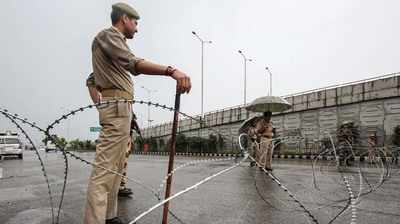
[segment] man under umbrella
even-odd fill
[[[255,159],[261,166],[270,171],[272,171],[272,162],[273,146],[272,142],[273,134],[272,130],[273,130],[271,119],[272,112],[263,112],[263,116],[259,117],[255,123],[255,127],[250,127],[248,133],[251,138],[255,140],[254,145],[254,150],[253,154]],[[254,161],[251,165],[252,166],[254,165]]]
[[[280,97],[272,96],[259,97],[246,107],[246,110],[256,112],[262,112],[264,115],[250,118],[244,122],[239,130],[239,133],[246,133],[250,136],[253,141],[253,156],[259,165],[272,172],[272,165],[273,149],[272,138],[274,137],[272,124],[271,120],[272,112],[280,112],[285,111],[291,108],[291,105],[285,100]],[[250,164],[254,167],[254,162]]]

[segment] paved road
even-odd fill
[[[298,205],[275,183],[264,173],[255,168],[249,168],[247,162],[229,172],[172,201],[170,210],[186,224],[258,223],[312,223]],[[51,219],[47,189],[38,161],[32,152],[26,152],[23,161],[15,159],[6,159],[0,162],[0,168],[2,175],[0,179],[0,223],[9,224],[28,223],[32,224],[51,223]],[[320,223],[328,223],[347,203],[348,193],[336,168],[325,162],[317,165],[315,174],[318,188],[314,187],[312,169],[309,161],[285,160],[276,160],[274,173],[315,216]],[[362,197],[356,207],[357,223],[400,223],[400,181],[398,169],[394,168],[390,179],[375,191]],[[78,224],[82,218],[82,212],[85,200],[86,188],[90,167],[73,159],[69,159],[70,170],[60,223]],[[149,187],[157,189],[166,173],[168,157],[158,156],[142,156],[134,155],[129,162],[129,177],[139,181]],[[176,172],[174,176],[174,192],[181,190],[217,172],[233,165],[234,160],[191,165]],[[132,220],[157,202],[154,196],[145,189],[133,183],[128,183],[134,190],[134,197],[120,200],[119,213],[126,220]],[[58,203],[63,179],[63,159],[58,153],[42,153],[44,158],[56,204]],[[379,183],[380,169],[371,166],[364,168],[363,192]],[[356,197],[360,188],[357,168],[345,170],[344,176],[349,177],[350,185]],[[144,224],[161,223],[162,208],[156,210],[138,222]],[[348,209],[332,223],[350,223],[352,214],[351,209]],[[199,158],[177,157],[176,166],[181,165]],[[78,154],[89,160],[93,160],[93,153]],[[181,223],[170,216],[169,223]]]

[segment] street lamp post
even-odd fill
[[[272,96],[272,74],[270,70],[269,71],[269,67],[266,67],[267,72],[268,70],[269,76],[269,80],[270,78],[269,82],[270,86],[269,91],[269,95]]]
[[[244,62],[244,105],[246,105],[246,99],[247,83],[247,63],[248,61],[250,62],[254,60],[249,58],[248,58],[244,55],[243,51],[239,50],[238,49],[239,55],[240,53],[243,58]]]
[[[152,90],[143,86],[140,87],[147,91],[148,95],[148,101],[151,102],[151,93],[154,93],[158,91],[156,90]],[[150,119],[150,105],[148,104],[147,118],[148,124],[148,128],[150,128],[151,124],[152,121],[154,121]]]
[[[201,44],[201,109],[200,126],[198,135],[200,138],[202,134],[201,129],[202,131],[202,125],[204,117],[204,44],[210,44],[213,42],[209,40],[205,40],[198,35],[195,31],[192,31],[192,34],[197,37]],[[200,146],[200,150],[202,153],[202,143]]]
[[[201,44],[201,116],[203,119],[204,113],[204,44],[210,44],[213,42],[209,40],[205,40],[200,37],[195,31],[192,31],[192,34],[197,37]]]

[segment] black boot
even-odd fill
[[[119,189],[118,196],[121,197],[128,197],[133,194],[132,190],[129,188],[121,188],[123,189]]]
[[[106,224],[128,224],[124,222],[120,219],[121,218],[116,217],[115,218],[109,219],[106,220]]]

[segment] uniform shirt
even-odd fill
[[[94,39],[92,45],[92,63],[95,83],[98,90],[111,89],[117,89],[133,94],[133,82],[129,73],[133,75],[138,75],[138,74],[135,68],[137,63],[141,60],[144,60],[135,56],[130,50],[126,42],[126,39],[123,34],[118,31],[119,30],[114,27],[113,27],[100,31]]]
[[[96,87],[94,76],[94,73],[91,73],[86,80],[86,86],[89,87]]]
[[[261,118],[260,119],[256,121],[255,127],[251,128],[249,131],[250,136],[257,137],[263,137],[272,138],[273,136],[273,129],[272,124],[271,122],[267,122],[265,119]]]
[[[136,114],[132,111],[131,128],[130,135],[132,135],[133,130],[137,132],[141,138],[143,138],[142,137],[139,125],[137,123],[137,119]],[[96,87],[96,83],[94,77],[94,73],[91,73],[86,80],[86,86],[89,87]]]

